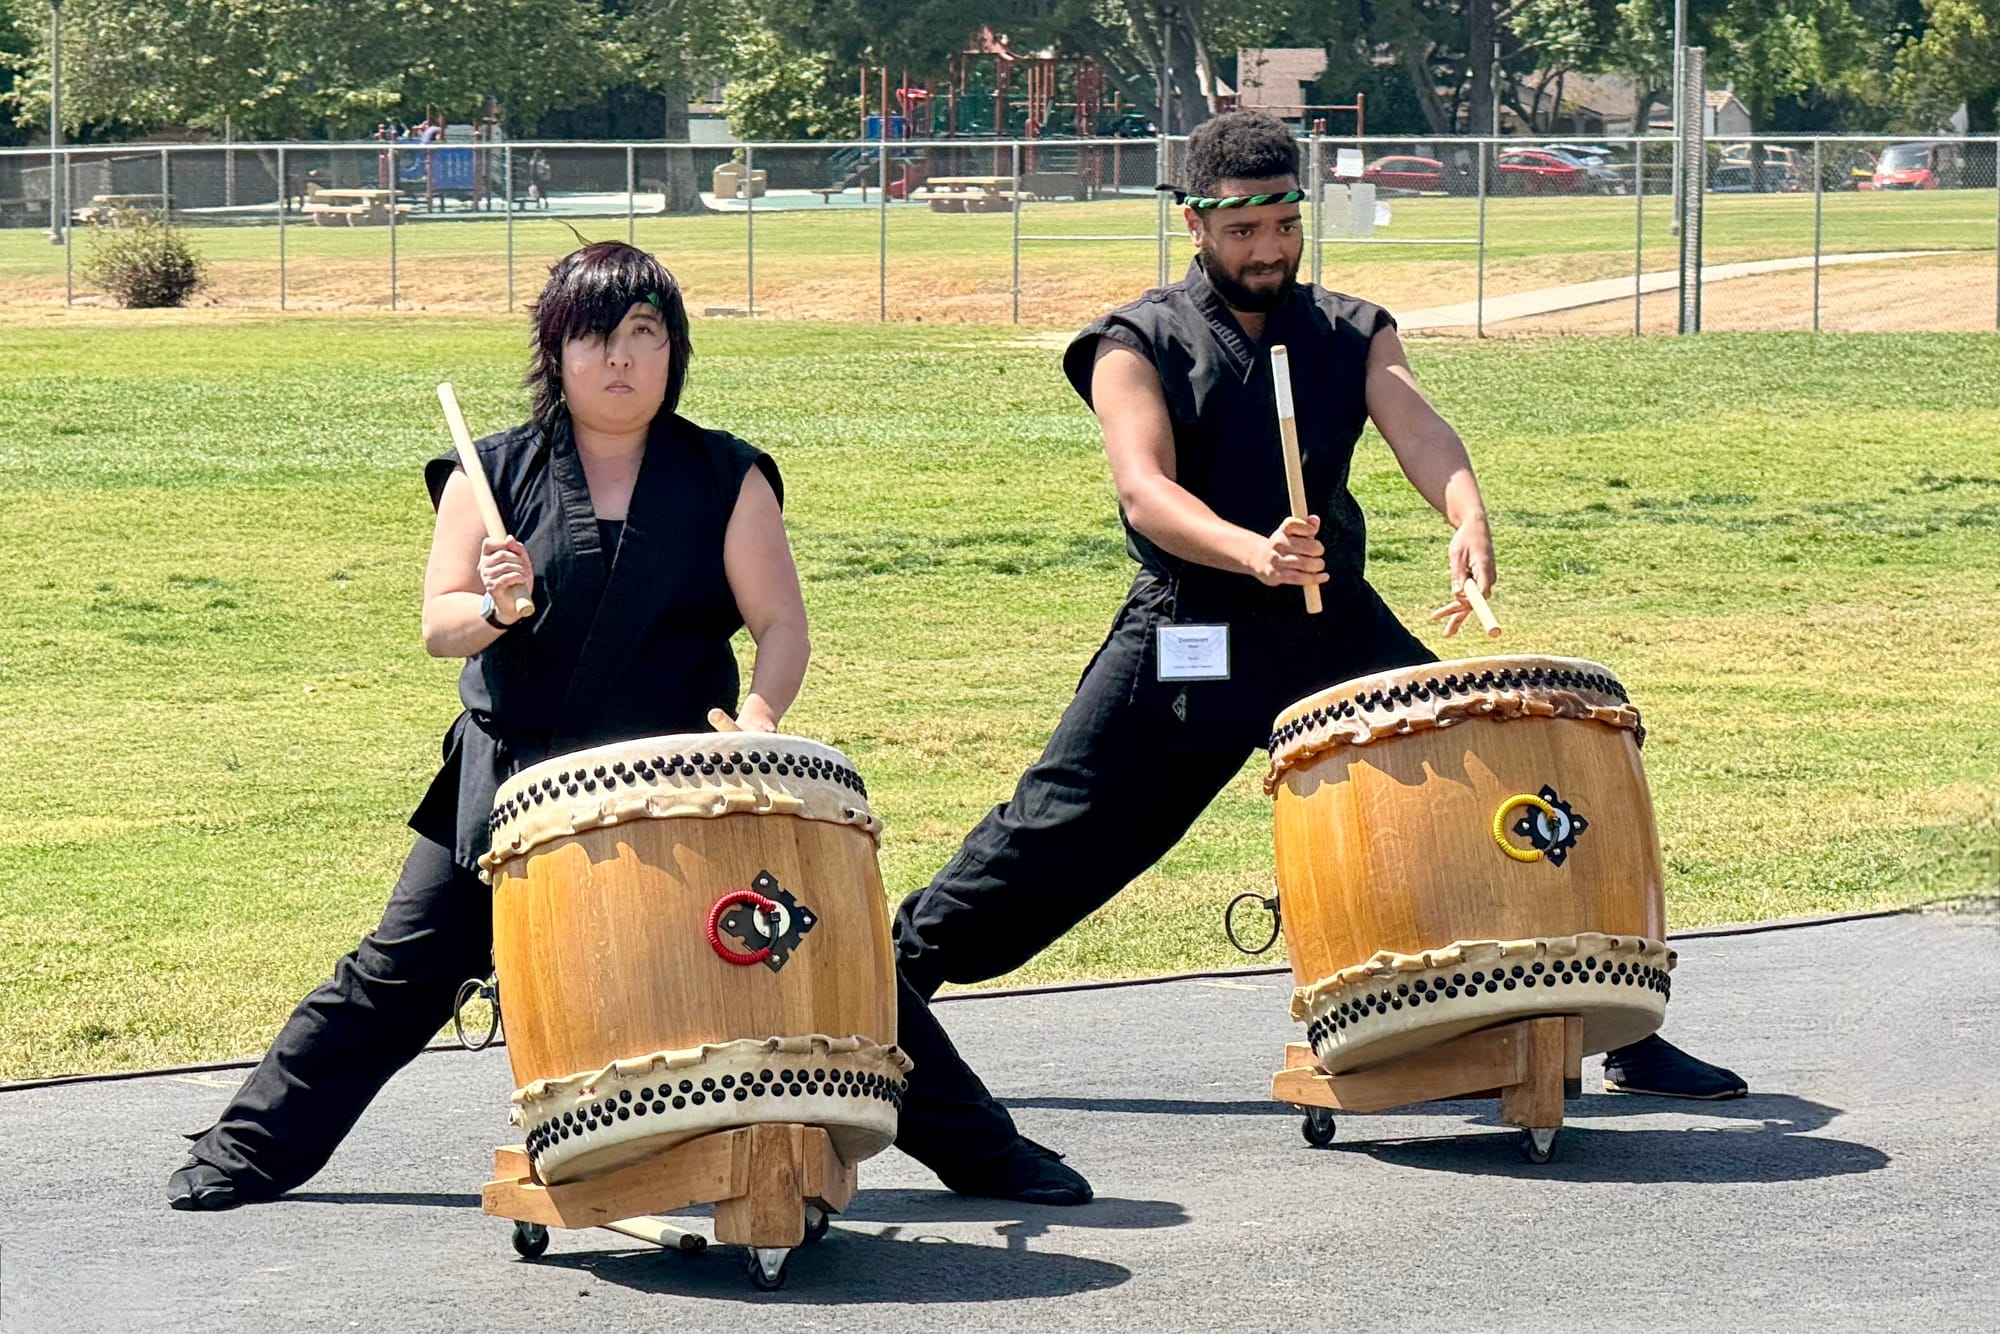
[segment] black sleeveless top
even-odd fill
[[[1365,571],[1365,520],[1347,485],[1354,447],[1366,423],[1366,368],[1372,337],[1395,322],[1379,305],[1307,284],[1295,285],[1289,300],[1267,316],[1262,340],[1249,340],[1197,260],[1180,282],[1156,289],[1098,319],[1079,333],[1066,350],[1063,369],[1088,405],[1098,339],[1105,336],[1132,348],[1156,367],[1174,432],[1177,481],[1226,521],[1264,535],[1274,531],[1289,513],[1269,349],[1283,343],[1288,350],[1305,489],[1310,512],[1320,515],[1331,597],[1360,586]],[[1222,616],[1238,610],[1303,615],[1303,601],[1296,587],[1267,588],[1251,577],[1182,560],[1153,545],[1122,513],[1130,555],[1146,570],[1179,587],[1182,602]]]
[[[530,423],[476,442],[507,529],[527,547],[536,573],[534,615],[467,660],[458,684],[464,710],[445,737],[443,765],[409,823],[421,835],[451,848],[458,863],[471,869],[488,847],[487,823],[496,789],[512,772],[553,755],[633,737],[705,730],[712,707],[735,712],[740,682],[730,637],[744,624],[723,570],[723,538],[749,469],[761,468],[782,503],[783,483],[771,458],[727,432],[705,430],[678,416],[662,414],[653,425],[622,531],[597,519],[565,411],[548,437]],[[451,453],[431,460],[424,474],[435,507],[458,461]]]

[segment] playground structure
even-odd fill
[[[1094,60],[1046,51],[1018,54],[988,28],[982,28],[968,48],[951,57],[942,76],[913,80],[907,71],[895,77],[887,67],[864,63],[859,70],[859,130],[865,142],[1023,139],[1017,186],[1023,197],[1088,199],[1120,185],[1119,149],[1040,144],[1044,138],[1148,137],[1154,132],[1144,115],[1115,92],[1106,100],[1104,71]],[[890,199],[917,199],[934,176],[964,177],[981,172],[1011,179],[1016,171],[1010,146],[977,147],[969,141],[964,148],[882,149],[888,154]],[[838,160],[833,190],[880,185],[883,164],[879,151],[864,148]]]

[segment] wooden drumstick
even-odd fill
[[[496,542],[504,540],[508,534],[459,406],[453,386],[448,382],[437,385],[437,393],[463,469],[471,485],[488,537]],[[524,591],[517,586],[504,586],[501,591],[513,597],[513,619],[520,620],[532,616],[535,608],[528,590]]]
[[[710,710],[707,715],[707,719],[713,729],[718,732],[738,732],[742,730],[736,721],[726,712],[718,707]]]
[[[1502,630],[1484,596],[1480,591],[1475,580],[1469,577],[1461,586],[1461,592],[1480,622],[1489,638],[1497,638],[1502,634]]]
[[[1278,419],[1291,516],[1304,520],[1308,514],[1289,369],[1288,349],[1283,345],[1276,345],[1270,351]],[[1302,586],[1308,614],[1320,614],[1323,604],[1317,584],[1309,583]]]

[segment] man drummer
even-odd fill
[[[1462,441],[1416,387],[1391,315],[1369,302],[1295,281],[1303,249],[1296,141],[1285,125],[1261,113],[1238,110],[1205,122],[1189,140],[1185,216],[1198,252],[1185,277],[1093,322],[1067,348],[1063,369],[1101,424],[1130,553],[1141,570],[1045,750],[930,885],[903,901],[894,927],[902,987],[899,1042],[915,1061],[897,1142],[956,1190],[1056,1204],[1087,1202],[1091,1187],[1053,1152],[1024,1138],[956,1053],[924,1004],[944,982],[974,983],[1020,967],[1167,853],[1267,736],[1271,720],[1286,704],[1353,677],[1434,660],[1364,580],[1365,520],[1347,486],[1353,449],[1367,421],[1373,420],[1411,484],[1453,527],[1448,553],[1451,584],[1491,591],[1496,574],[1485,505]],[[1655,1038],[1606,1056],[1606,1088],[1696,1098],[1741,1096],[1744,1082]],[[1309,518],[1291,518],[1275,419],[1270,347],[1289,348]],[[1318,586],[1324,613],[1305,615],[1301,586]]]

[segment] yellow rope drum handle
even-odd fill
[[[1511,812],[1524,806],[1538,809],[1553,825],[1559,822],[1559,814],[1551,804],[1539,796],[1530,794],[1518,794],[1504,801],[1496,812],[1492,824],[1492,837],[1503,852],[1514,860],[1526,863],[1542,860],[1545,853],[1539,849],[1524,849],[1510,843],[1505,836],[1505,822]]]

